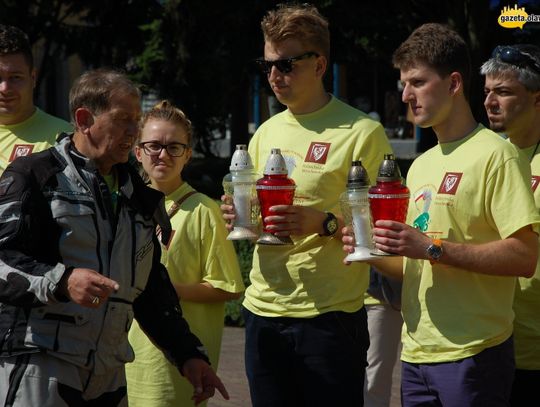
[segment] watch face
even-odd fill
[[[327,228],[330,233],[333,234],[337,231],[338,226],[337,222],[338,221],[334,218],[327,223]]]
[[[335,234],[338,228],[338,223],[337,219],[334,214],[327,212],[327,217],[323,223],[324,235],[329,236],[331,236]]]
[[[441,257],[442,253],[442,247],[437,245],[432,244],[427,248],[428,256],[434,260],[438,260]]]

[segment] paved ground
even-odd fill
[[[218,373],[230,393],[231,398],[228,402],[222,398],[220,394],[215,395],[213,399],[208,403],[208,407],[251,407],[248,387],[244,367],[244,329],[235,327],[225,327]],[[394,379],[393,392],[390,407],[400,407],[399,396],[399,361],[394,371]]]

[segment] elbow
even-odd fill
[[[538,247],[536,247],[531,253],[530,255],[526,256],[523,266],[521,269],[520,277],[530,278],[534,275],[537,267],[538,261]]]
[[[242,297],[243,292],[239,292],[237,293],[229,293],[228,298],[228,300],[236,300]]]
[[[517,274],[520,277],[531,278],[535,273],[538,264],[539,248],[539,244],[538,235],[531,230],[529,233],[523,233],[519,236],[521,243],[514,252],[515,256],[512,257],[515,259],[514,264],[508,264],[512,269],[519,270]]]
[[[536,270],[537,264],[537,256],[535,256],[534,259],[531,259],[525,263],[527,264],[522,268],[522,272],[520,273],[520,277],[530,278],[534,276]]]

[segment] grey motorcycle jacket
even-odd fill
[[[165,268],[160,262],[161,249],[154,229],[159,221],[165,240],[170,232],[170,224],[164,212],[162,194],[146,186],[130,164],[115,165],[119,185],[116,205],[112,204],[106,184],[92,162],[74,150],[70,135],[63,134],[54,147],[42,152],[15,160],[0,177],[0,357],[44,351],[48,354],[99,374],[133,360],[134,354],[128,342],[128,332],[134,316],[142,328],[173,364],[180,368],[187,359],[195,357],[208,361],[200,342],[191,332],[182,314],[176,293]],[[57,289],[62,276],[72,268],[89,268],[118,282],[121,287],[96,309],[83,307],[62,296]]]

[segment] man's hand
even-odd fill
[[[271,215],[266,217],[264,220],[266,224],[266,229],[276,236],[288,236],[293,235],[300,236],[317,233],[318,234],[323,232],[322,224],[327,215],[325,212],[309,207],[298,205],[275,205],[270,208]]]
[[[233,200],[231,196],[227,195],[222,195],[221,200],[224,203],[220,207],[224,219],[226,224],[227,229],[230,233],[234,227],[234,220],[236,217],[233,204]]]
[[[80,305],[91,308],[98,308],[111,294],[119,289],[119,284],[115,281],[108,278],[91,269],[83,268],[74,268],[66,272],[60,281],[59,286],[60,293],[64,295],[72,301]]]
[[[373,229],[373,238],[376,248],[388,253],[404,256],[414,259],[427,259],[426,248],[431,244],[431,240],[428,236],[416,229],[404,223],[388,220],[378,220]]]
[[[213,370],[204,360],[196,358],[191,358],[186,361],[182,367],[182,373],[194,387],[194,392],[192,398],[196,405],[209,398],[214,396],[216,388],[220,392],[224,399],[229,400],[229,395],[225,387]]]
[[[354,232],[352,226],[344,226],[341,231],[342,235],[343,251],[347,254],[352,254],[355,250],[355,241]],[[351,264],[351,262],[344,259],[343,262],[346,266]]]

